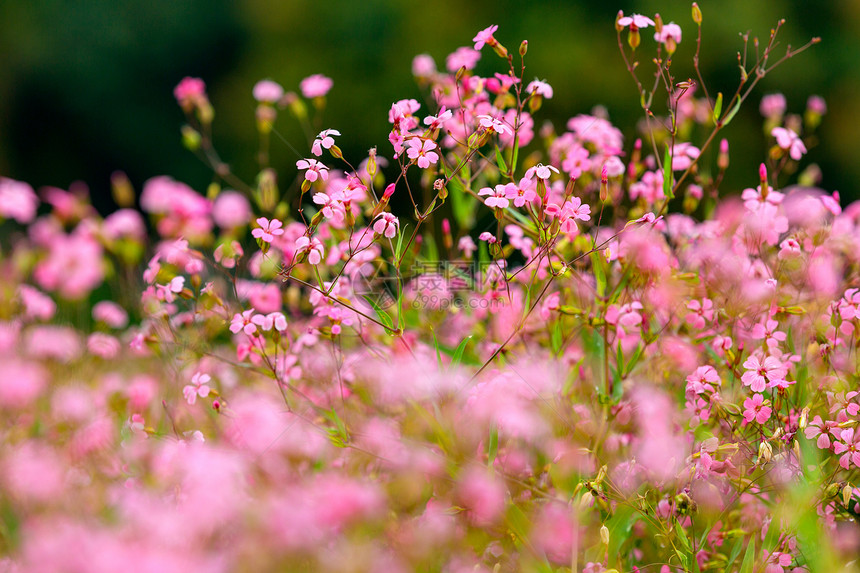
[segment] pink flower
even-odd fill
[[[412,63],[412,74],[418,78],[426,78],[436,74],[436,64],[432,56],[425,54],[421,54],[414,57]]]
[[[233,318],[229,327],[229,330],[235,334],[237,334],[241,331],[250,336],[256,332],[257,328],[253,321],[254,310],[245,310],[242,314],[236,313]]]
[[[328,129],[319,133],[312,146],[312,153],[318,157],[322,155],[322,148],[331,149],[335,142],[332,136],[339,136],[342,134],[338,131],[333,129]]]
[[[795,160],[799,160],[808,151],[797,133],[792,130],[780,127],[774,127],[770,134],[775,137],[778,146],[785,150],[789,150],[790,157]]]
[[[495,186],[494,190],[488,187],[481,189],[478,194],[480,196],[488,196],[488,198],[484,200],[485,205],[492,208],[497,208],[504,209],[509,207],[510,203],[509,199],[507,198],[510,193],[517,193],[516,185],[509,183],[505,185],[500,184]]]
[[[452,119],[453,115],[452,111],[448,109],[443,105],[436,116],[431,115],[424,118],[424,124],[427,125],[429,130],[433,131],[441,128],[448,120]]]
[[[425,169],[431,165],[437,163],[438,159],[438,154],[433,151],[437,146],[432,140],[416,138],[409,141],[409,148],[407,152],[408,157],[413,160],[417,159],[417,163],[420,168]]]
[[[196,104],[205,98],[205,84],[201,78],[184,77],[174,89],[174,96],[179,104],[184,107],[198,105]]]
[[[280,100],[284,93],[283,87],[279,84],[271,80],[263,80],[254,85],[253,92],[253,96],[255,100],[259,102],[272,104]]]
[[[577,232],[576,220],[586,221],[590,220],[590,206],[586,204],[582,204],[580,198],[573,197],[560,206],[554,203],[550,203],[546,206],[545,211],[547,215],[558,218],[561,225],[560,228],[562,232],[570,234]]]
[[[645,16],[638,14],[633,14],[633,15],[620,18],[616,23],[620,26],[625,27],[629,26],[634,29],[639,28],[646,28],[649,26],[654,26],[655,22],[651,19]]]
[[[299,160],[296,164],[298,169],[306,169],[305,178],[307,181],[314,182],[320,179],[325,182],[328,178],[328,167],[313,158]]]
[[[772,356],[768,356],[762,362],[755,354],[746,360],[743,365],[747,370],[742,377],[742,381],[745,386],[749,386],[752,391],[757,392],[763,392],[766,387],[772,387],[783,381],[787,374],[787,370],[780,360]]]
[[[538,80],[534,80],[527,85],[526,92],[527,94],[534,93],[543,97],[550,100],[553,96],[553,88],[549,84],[544,81]]]
[[[551,165],[544,165],[539,163],[539,164],[528,169],[524,174],[524,178],[529,179],[537,178],[545,181],[549,179],[553,172],[557,174],[560,173],[558,169]]]
[[[703,329],[707,323],[713,320],[714,312],[713,307],[713,303],[710,299],[706,298],[701,301],[693,300],[687,303],[687,309],[691,312],[686,315],[685,321],[696,329]]]
[[[481,58],[481,52],[468,47],[460,47],[446,58],[446,67],[450,73],[455,73],[461,68],[468,70],[472,70]]]
[[[833,434],[835,437],[840,430],[836,421],[828,420],[822,420],[821,416],[816,415],[813,420],[807,427],[804,432],[807,439],[811,439],[816,438],[816,444],[819,449],[829,449],[831,445],[830,435]]]
[[[313,195],[313,203],[323,206],[321,210],[326,219],[339,223],[345,219],[345,208],[343,203],[331,197],[325,193],[317,193]]]
[[[494,118],[488,115],[478,115],[479,125],[488,131],[495,132],[501,134],[508,134],[512,133],[511,129],[501,121]]]
[[[780,93],[774,93],[763,96],[760,106],[760,112],[764,117],[769,119],[781,117],[785,112],[787,105],[786,100],[784,95]]]
[[[300,88],[305,98],[309,98],[325,97],[333,85],[333,80],[321,74],[315,74],[302,80],[300,84]]]
[[[91,354],[106,359],[111,359],[117,356],[121,349],[121,344],[116,338],[108,334],[99,332],[95,332],[88,337],[87,344],[88,349]]]
[[[680,43],[681,39],[682,31],[679,25],[675,24],[673,21],[667,24],[664,24],[661,32],[655,33],[654,37],[655,41],[665,44],[670,37],[675,43]]]
[[[315,237],[311,239],[306,236],[302,236],[297,239],[295,245],[296,253],[307,251],[308,255],[307,259],[309,263],[315,265],[320,263],[324,254],[324,249],[320,240]]]
[[[388,238],[393,238],[396,234],[399,228],[399,219],[389,212],[382,212],[377,218],[373,225],[373,231],[375,235],[383,235]]]
[[[220,193],[215,200],[212,209],[212,217],[215,223],[223,229],[232,229],[246,225],[250,220],[252,216],[250,205],[246,197],[240,193],[235,191],[226,190]]]
[[[497,43],[493,35],[498,28],[498,25],[491,25],[478,33],[473,39],[475,43],[474,50],[478,51],[482,49],[485,44],[492,46]]]
[[[283,223],[276,219],[269,221],[266,217],[261,217],[256,220],[256,222],[260,227],[252,230],[252,236],[262,240],[263,242],[270,243],[273,241],[275,236],[279,236],[284,234]]]
[[[120,329],[128,325],[128,316],[126,312],[122,307],[115,303],[110,301],[100,301],[93,306],[92,315],[94,320],[102,322],[110,327]]]
[[[838,455],[842,454],[840,458],[840,464],[844,469],[848,470],[851,463],[860,468],[860,432],[855,432],[855,428],[843,429],[839,435],[839,441],[834,442],[834,453]]]
[[[207,384],[210,382],[211,378],[208,374],[203,374],[197,371],[192,377],[192,385],[186,385],[183,389],[183,394],[189,405],[194,405],[197,397],[207,397],[211,390]]]
[[[787,337],[786,333],[777,330],[778,326],[778,322],[774,320],[768,319],[765,324],[758,323],[753,326],[750,336],[754,339],[765,339],[768,347],[773,348],[778,346],[780,341],[781,342],[785,341]]]
[[[758,424],[764,424],[770,417],[772,410],[771,408],[763,404],[763,396],[760,394],[755,394],[752,399],[746,399],[744,402],[744,409],[743,416],[746,422],[750,423],[754,418]]]
[[[278,332],[282,332],[286,330],[287,324],[285,316],[280,312],[273,312],[266,315],[254,315],[252,318],[252,322],[258,326],[264,331],[268,332],[273,328]]]
[[[3,217],[15,219],[18,223],[25,224],[32,222],[36,215],[38,203],[38,199],[31,186],[25,183],[6,178],[0,177],[0,217]]]

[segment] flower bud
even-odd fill
[[[641,41],[641,36],[638,29],[634,24],[630,24],[629,28],[628,39],[628,44],[634,51],[640,45]]]
[[[720,170],[725,170],[729,165],[729,144],[727,139],[722,139],[720,143],[717,165]]]
[[[702,14],[701,10],[696,2],[693,2],[692,7],[692,19],[697,25],[701,25],[702,21]]]
[[[376,148],[375,146],[368,151],[369,156],[366,168],[367,172],[371,179],[375,177],[377,171]]]
[[[601,543],[608,546],[610,541],[609,530],[605,524],[600,527],[600,535]]]
[[[453,239],[449,220],[446,218],[442,220],[443,243],[445,247],[449,250],[453,248]]]
[[[604,164],[602,168],[601,175],[601,179],[599,195],[601,202],[605,202],[609,197],[608,182],[608,174],[606,165]]]
[[[759,169],[759,173],[761,189],[761,195],[764,200],[768,195],[769,191],[767,179],[767,169],[764,163],[761,163]]]
[[[120,207],[124,208],[133,207],[135,195],[134,190],[126,174],[121,171],[116,171],[110,175],[112,196],[116,204]]]
[[[850,502],[853,490],[850,483],[845,485],[841,492],[843,504],[847,507]]]
[[[619,33],[623,30],[623,26],[620,25],[619,22],[620,19],[623,18],[623,11],[619,10],[619,11],[616,17],[615,24],[615,28],[618,33]]]
[[[388,200],[393,194],[395,190],[395,185],[396,184],[392,183],[385,188],[383,195],[383,200]]]
[[[810,408],[811,407],[807,406],[802,410],[798,426],[799,430],[804,430],[808,424],[808,417]]]
[[[337,159],[342,159],[343,155],[341,149],[336,145],[332,145],[332,146],[329,150],[332,156],[336,158]]]
[[[528,42],[527,40],[523,40],[519,48],[519,53],[522,58],[526,55],[528,47]]]
[[[663,25],[662,17],[657,13],[654,18],[655,28],[655,32],[658,34],[662,33]]]
[[[500,57],[504,59],[508,59],[508,52],[506,48],[500,43],[496,41],[496,42],[492,43],[491,47],[496,53]]]
[[[200,146],[202,140],[200,133],[190,126],[185,124],[181,129],[182,141],[185,148],[191,151],[196,151]]]
[[[758,454],[759,460],[766,464],[770,462],[773,456],[773,451],[772,447],[768,441],[762,441],[759,447]]]

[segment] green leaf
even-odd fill
[[[665,197],[669,200],[674,199],[674,194],[672,189],[673,185],[672,156],[672,147],[667,143],[664,156],[663,169],[663,192]]]
[[[516,169],[518,157],[519,145],[519,138],[517,137],[514,145],[512,153],[511,166],[511,170],[513,173]]]
[[[743,547],[743,537],[740,537],[736,542],[729,557],[724,570],[730,570],[733,564],[737,559]]]
[[[452,367],[457,367],[460,363],[466,347],[467,343],[471,340],[472,336],[470,335],[463,339],[454,352],[451,363]]]
[[[551,335],[551,346],[553,353],[557,355],[560,351],[562,346],[563,340],[561,329],[561,317],[557,321],[556,319]]]
[[[498,146],[497,145],[495,150],[497,163],[499,170],[503,173],[507,173],[508,169],[503,156]]]
[[[394,259],[395,261],[399,261],[401,256],[401,252],[403,239],[409,224],[404,224],[401,228],[398,234],[397,239],[395,246]]]
[[[729,111],[726,115],[724,119],[719,123],[720,127],[724,127],[728,125],[732,120],[739,110],[741,106],[741,101],[739,97],[735,104]]]
[[[615,513],[606,523],[610,536],[608,552],[610,563],[621,570],[625,569],[617,558],[622,547],[629,537],[634,523],[639,520],[639,516],[633,507],[619,504],[619,506]]]
[[[437,358],[437,363],[439,371],[441,372],[443,368],[441,353],[439,343],[434,330],[431,327],[431,331],[433,335],[434,344]]]
[[[722,110],[723,100],[723,95],[720,91],[717,96],[713,112],[713,120],[715,124],[719,121]]]
[[[740,573],[752,573],[754,565],[755,557],[755,541],[754,537],[750,539],[740,570]]]
[[[488,466],[491,467],[493,466],[497,453],[498,449],[498,431],[497,426],[493,425],[490,431],[488,451]]]
[[[381,323],[389,330],[394,331],[393,322],[390,316],[380,307],[375,299],[368,295],[364,295],[363,297],[366,301],[375,311]]]
[[[601,254],[596,252],[590,253],[590,257],[592,264],[592,268],[595,276],[596,284],[596,291],[598,296],[601,297],[605,296],[607,285],[607,279],[605,270],[604,261]]]

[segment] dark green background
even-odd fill
[[[512,49],[528,38],[527,77],[546,79],[555,89],[555,99],[546,102],[536,120],[553,119],[560,128],[568,118],[602,103],[630,141],[640,112],[635,89],[618,53],[613,25],[617,10],[657,13],[682,25],[684,37],[674,61],[677,78],[689,77],[696,36],[688,2],[604,2],[435,0],[431,2],[298,0],[279,2],[256,0],[4,0],[0,8],[0,174],[40,185],[67,187],[77,179],[87,182],[101,211],[110,210],[109,175],[115,169],[126,171],[137,188],[149,177],[167,173],[202,190],[212,177],[206,167],[182,148],[178,132],[183,119],[171,92],[183,75],[200,76],[206,81],[216,110],[215,141],[224,158],[247,181],[253,180],[256,137],[251,86],[267,76],[296,91],[301,78],[319,72],[334,78],[324,125],[342,131],[339,143],[349,158],[359,161],[372,145],[389,155],[387,111],[394,100],[421,96],[410,73],[412,56],[427,52],[443,67],[446,54],[468,44],[477,31],[495,22],[500,27],[495,37]],[[807,156],[824,170],[823,188],[840,190],[844,198],[858,198],[860,111],[860,1],[820,2],[777,0],[702,0],[705,22],[703,69],[711,91],[733,92],[737,84],[736,51],[742,46],[737,32],[748,30],[764,39],[779,17],[786,19],[781,42],[799,46],[813,36],[822,36],[822,43],[779,68],[767,78],[727,132],[733,152],[727,190],[753,185],[766,147],[757,108],[762,94],[779,90],[787,95],[790,112],[802,113],[808,95],[824,95],[830,110],[820,131],[821,144]],[[285,180],[291,180],[297,155],[285,143],[273,142],[272,162],[283,171]],[[304,155],[308,145],[294,120],[284,114],[276,128]],[[499,60],[486,48],[479,72],[503,71]],[[643,48],[653,45],[651,38],[643,38]]]

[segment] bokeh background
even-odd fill
[[[203,77],[216,110],[215,143],[223,158],[247,181],[254,180],[256,139],[252,85],[268,77],[297,92],[300,79],[317,72],[335,79],[323,124],[343,132],[338,142],[349,158],[359,161],[373,145],[389,156],[387,111],[393,101],[422,95],[411,76],[411,60],[417,53],[430,53],[443,68],[446,55],[471,41],[476,32],[493,23],[500,25],[496,37],[511,49],[528,39],[527,76],[545,79],[555,88],[555,98],[546,102],[537,120],[552,119],[559,124],[602,103],[628,139],[635,136],[635,124],[641,114],[635,89],[618,53],[613,25],[617,10],[660,15],[683,26],[684,37],[674,61],[677,78],[692,77],[691,57],[696,45],[689,1],[590,2],[521,0],[405,2],[398,0],[2,0],[0,8],[0,174],[41,186],[68,187],[76,181],[85,181],[101,211],[111,211],[110,173],[122,169],[138,189],[151,176],[168,174],[203,191],[212,173],[180,144],[179,127],[184,121],[171,89],[186,75]],[[845,199],[858,199],[860,172],[860,1],[699,0],[704,14],[703,70],[711,91],[733,92],[737,85],[736,53],[742,46],[738,33],[748,30],[763,39],[779,18],[787,19],[781,35],[782,45],[799,46],[815,35],[823,41],[769,75],[726,133],[734,144],[726,191],[756,184],[756,166],[767,150],[757,106],[763,94],[780,90],[787,96],[790,112],[802,113],[808,96],[824,96],[830,109],[819,131],[820,143],[807,157],[823,168],[822,188],[840,191]],[[273,166],[291,174],[299,153],[308,154],[307,142],[296,121],[284,113],[275,126],[291,146],[274,139],[272,153]],[[486,49],[478,72],[503,71],[500,60]]]

